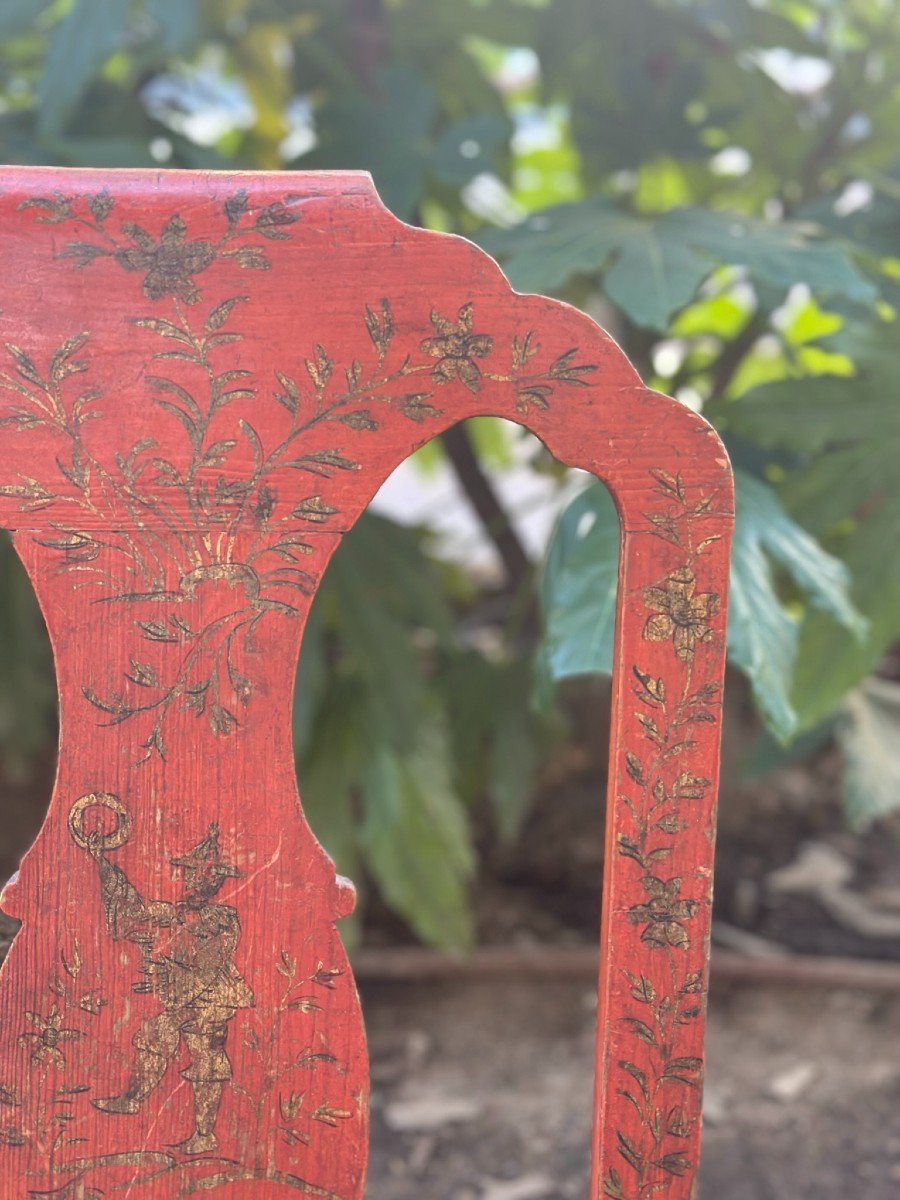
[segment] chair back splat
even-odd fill
[[[583,314],[554,300],[512,293],[496,264],[468,242],[407,227],[385,211],[364,173],[232,174],[7,168],[0,172],[0,225],[5,282],[0,324],[0,515],[35,586],[54,646],[61,710],[59,769],[47,820],[2,903],[23,925],[0,977],[0,1173],[5,1198],[166,1200],[199,1194],[234,1200],[308,1196],[354,1200],[362,1194],[367,1150],[368,1066],[358,997],[334,921],[351,910],[354,896],[304,822],[296,790],[290,715],[294,670],[307,611],[332,553],[390,472],[420,445],[466,417],[492,414],[526,425],[561,462],[595,473],[614,495],[622,528],[598,1028],[592,1198],[689,1200],[695,1186],[732,485],[726,454],[705,421],[673,400],[648,391],[617,345]]]

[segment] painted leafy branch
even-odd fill
[[[440,388],[456,382],[475,392],[488,380],[514,387],[517,409],[545,408],[557,387],[583,386],[594,366],[576,362],[573,348],[536,371],[529,365],[539,350],[533,330],[512,341],[510,370],[494,372],[495,338],[476,329],[473,305],[464,304],[453,319],[432,310],[433,335],[419,342],[419,356],[394,352],[397,325],[388,298],[366,306],[362,321],[372,349],[340,366],[319,342],[304,361],[305,379],[275,370],[276,387],[267,397],[230,351],[244,336],[233,326],[247,296],[230,295],[197,319],[189,309],[201,300],[197,278],[218,258],[234,258],[239,266],[263,269],[270,263],[260,249],[231,244],[250,235],[280,241],[297,219],[288,199],[250,216],[245,192],[225,201],[223,233],[217,242],[190,238],[178,213],[167,222],[158,241],[131,223],[109,232],[113,201],[104,193],[75,200],[57,195],[25,201],[45,223],[76,223],[92,232],[91,242],[69,242],[61,255],[83,268],[105,256],[125,270],[143,272],[142,291],[149,300],[169,299],[171,314],[133,317],[134,329],[160,339],[145,381],[160,417],[177,424],[181,448],[177,454],[163,452],[151,432],[114,454],[114,465],[99,461],[83,435],[88,422],[116,420],[99,406],[103,393],[80,380],[89,370],[89,332],[79,332],[60,345],[44,368],[22,347],[7,344],[10,368],[0,371],[0,389],[16,397],[0,424],[24,432],[48,428],[61,442],[55,483],[24,476],[0,488],[0,494],[18,498],[22,511],[54,510],[48,531],[37,538],[79,582],[100,589],[99,603],[140,605],[134,649],[120,689],[103,694],[85,683],[82,694],[113,726],[137,717],[147,722],[142,759],[166,756],[165,725],[172,711],[188,711],[205,720],[216,737],[239,729],[255,687],[243,664],[260,622],[273,615],[295,618],[317,582],[302,564],[313,548],[301,531],[327,525],[339,512],[328,498],[328,480],[361,469],[367,435],[380,430],[388,410],[417,425],[441,418]],[[237,401],[285,409],[290,422],[278,440],[268,444],[248,417],[229,418],[227,410]],[[191,621],[190,604],[208,587],[228,589],[235,601],[213,620]],[[310,493],[282,511],[272,475],[288,470],[310,478]],[[312,431],[334,431],[324,444],[309,445]],[[141,643],[154,644],[158,652],[141,651]],[[161,662],[160,646],[171,647]]]
[[[49,986],[54,998],[39,1011],[26,1010],[16,1042],[26,1056],[29,1070],[18,1087],[0,1083],[0,1144],[15,1148],[31,1146],[52,1168],[78,1139],[72,1136],[73,1105],[91,1089],[83,1079],[78,1060],[79,1047],[90,1042],[90,1022],[84,1023],[85,1017],[97,1017],[107,1002],[98,986],[92,985],[84,979],[84,964],[77,939],[73,939],[70,955],[60,952],[60,969],[51,972]]]
[[[266,1127],[274,1105],[274,1128],[286,1145],[310,1145],[315,1127],[311,1122],[337,1128],[340,1123],[353,1117],[353,1112],[326,1101],[320,1101],[313,1108],[308,1102],[308,1088],[303,1086],[303,1075],[321,1070],[342,1072],[345,1068],[327,1048],[311,1043],[286,1061],[279,1056],[279,1047],[284,1044],[283,1027],[286,1021],[304,1016],[311,1017],[310,1030],[314,1029],[315,1015],[322,1010],[322,990],[334,991],[342,974],[341,969],[327,968],[323,962],[318,962],[315,971],[309,977],[299,978],[298,961],[282,949],[276,960],[275,968],[285,981],[278,1003],[266,1015],[265,1021],[258,1018],[245,1028],[244,1045],[258,1057],[263,1084],[253,1094],[238,1086],[234,1089],[246,1099],[259,1132]],[[258,1148],[254,1166],[261,1169],[267,1161],[268,1151],[260,1135],[256,1140]],[[301,1082],[296,1086],[290,1079],[299,1073]]]

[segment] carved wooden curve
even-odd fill
[[[706,422],[679,404],[645,389],[621,351],[589,318],[556,301],[512,293],[495,263],[468,242],[407,227],[385,212],[365,174],[214,174],[6,169],[0,175],[0,214],[5,282],[0,323],[0,514],[34,583],[53,640],[62,711],[58,774],[48,816],[2,906],[24,923],[0,978],[0,1172],[6,1197],[156,1200],[199,1194],[258,1200],[300,1194],[354,1200],[364,1190],[369,1075],[358,998],[334,921],[352,908],[353,895],[307,827],[298,805],[290,727],[291,692],[305,615],[331,554],[388,474],[416,448],[462,418],[491,413],[529,427],[562,462],[596,473],[614,494],[623,529],[604,901],[592,1195],[633,1199],[692,1196],[698,1156],[702,1043],[732,485],[726,455]]]

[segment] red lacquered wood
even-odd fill
[[[416,448],[464,417],[491,414],[523,423],[563,462],[595,473],[614,495],[623,529],[603,924],[592,1196],[688,1198],[697,1172],[704,1005],[732,487],[726,455],[707,423],[674,401],[647,391],[618,347],[590,319],[558,302],[512,293],[495,263],[466,241],[407,228],[384,210],[364,174],[241,175],[6,168],[0,176],[0,226],[5,282],[0,325],[0,512],[35,585],[54,645],[61,708],[60,765],[47,819],[2,904],[24,923],[0,978],[0,1174],[7,1197],[286,1197],[295,1192],[350,1200],[362,1194],[366,1159],[368,1072],[359,1001],[334,922],[352,907],[352,894],[306,826],[296,793],[290,731],[291,689],[305,615],[332,552],[389,473]]]

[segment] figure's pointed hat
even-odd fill
[[[197,869],[204,868],[215,874],[220,878],[231,877],[238,877],[242,874],[237,867],[222,858],[219,843],[219,824],[211,823],[208,827],[207,836],[194,847],[183,855],[169,860],[172,866]]]

